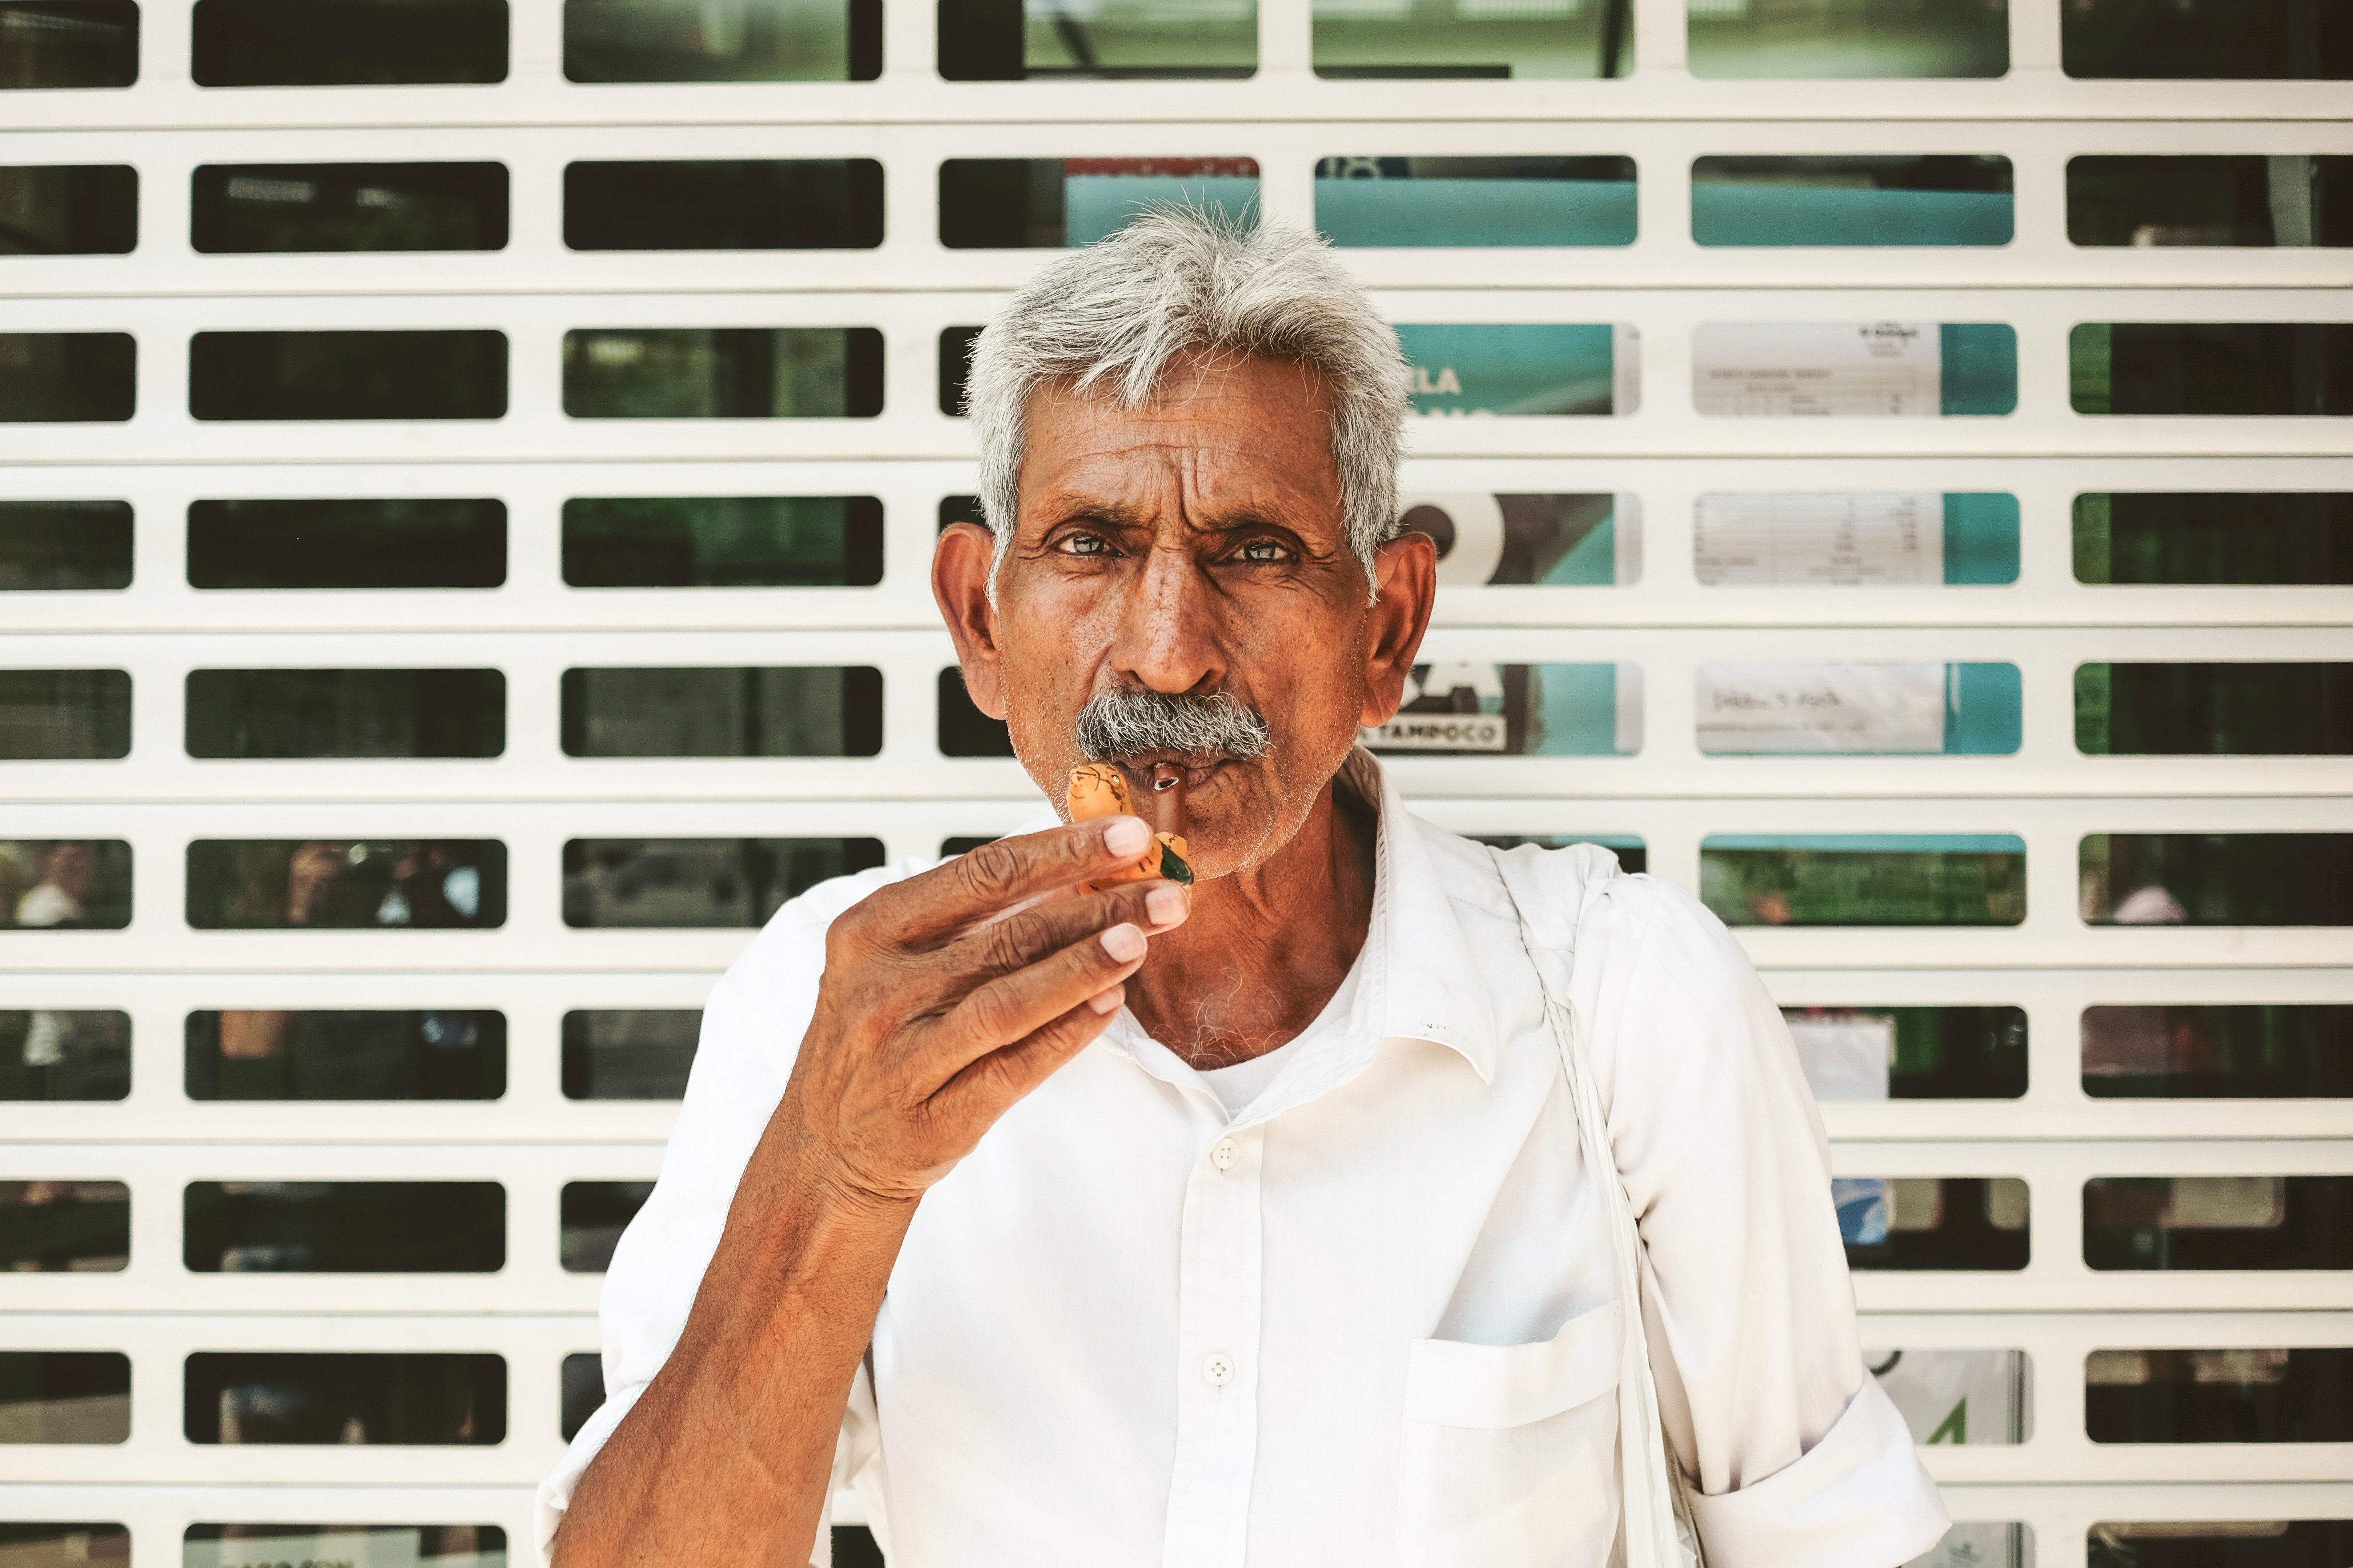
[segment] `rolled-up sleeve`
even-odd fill
[[[548,1568],[554,1537],[578,1481],[675,1349],[721,1237],[737,1186],[783,1091],[797,1046],[812,1014],[822,968],[824,932],[837,915],[884,882],[923,868],[906,863],[823,884],[781,909],[710,994],[688,1087],[654,1190],[622,1236],[607,1275],[600,1309],[606,1402],[584,1425],[557,1467],[538,1488],[535,1514],[538,1561]],[[871,1396],[862,1367],[857,1375],[835,1461],[833,1489],[846,1484],[869,1465],[875,1447]],[[822,1566],[829,1557],[828,1530],[819,1527],[814,1561]]]
[[[1852,1286],[1831,1196],[1828,1143],[1782,1018],[1741,950],[1716,919],[1680,889],[1646,877],[1616,879],[1580,922],[1572,993],[1609,1116],[1614,1156],[1634,1206],[1654,1280],[1643,1304],[1662,1417],[1674,1455],[1695,1483],[1694,1518],[1714,1568],[1891,1568],[1934,1546],[1950,1522],[1900,1417],[1862,1363]]]

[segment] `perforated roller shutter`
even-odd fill
[[[132,85],[0,91],[6,164],[135,170],[136,240],[65,242],[57,201],[0,256],[0,1518],[4,1559],[107,1559],[223,1561],[212,1524],[493,1525],[527,1554],[530,1492],[594,1391],[596,1260],[660,1158],[683,1027],[759,914],[809,875],[1008,830],[1035,797],[954,699],[925,572],[944,500],[971,489],[971,437],[940,400],[957,340],[1052,250],[942,246],[942,161],[1090,158],[1097,174],[1258,184],[1263,212],[1296,223],[1409,158],[1630,158],[1631,193],[1580,164],[1620,243],[1353,247],[1346,255],[1414,349],[1422,385],[1407,482],[1453,535],[1418,732],[1392,764],[1422,811],[1465,832],[1600,837],[1727,910],[1825,1082],[1865,1327],[1962,1521],[1945,1562],[2333,1563],[2353,1510],[2353,1334],[2344,1007],[2352,1002],[2343,689],[2319,680],[2242,755],[2087,754],[2203,709],[2123,666],[2347,660],[2347,573],[2323,563],[2284,582],[2112,584],[2078,580],[2079,550],[2127,553],[2129,493],[2353,492],[2343,342],[2310,325],[2270,338],[2287,405],[2200,413],[2209,363],[2119,323],[2324,323],[2345,317],[2346,249],[2203,242],[2070,243],[2069,161],[2156,153],[2291,159],[2314,185],[2353,149],[2338,81],[2085,79],[2062,70],[2063,0],[1993,0],[1997,74],[1917,80],[1695,78],[1679,0],[1637,0],[1616,79],[1316,76],[1308,0],[1262,0],[1254,76],[944,81],[931,5],[890,0],[825,47],[881,62],[874,80],[630,83],[567,81],[558,0],[513,0],[498,79],[430,85],[196,86],[185,0],[145,0]],[[1856,191],[1853,156],[1928,155],[2010,176],[1968,243],[1700,245],[1694,191],[1755,191],[1695,159],[1810,155]],[[582,249],[660,193],[565,171],[630,160],[841,160],[813,202],[857,248]],[[343,227],[424,201],[478,249],[239,252],[320,196],[317,163],[501,164],[456,195],[359,175],[330,193]],[[399,403],[302,332],[451,331],[385,377],[467,417],[318,419]],[[1544,342],[1604,369],[1507,389],[1476,323],[1589,327]],[[0,5],[0,57],[63,28],[119,26],[127,5]],[[2346,537],[2324,500],[2280,535],[2218,512],[2223,556]],[[677,497],[873,499],[702,515],[566,502]],[[2149,355],[2188,370],[2186,414],[2130,413]],[[1692,37],[1806,10],[1770,0],[1693,0]],[[1785,712],[1808,694],[1869,710],[1844,742]],[[460,1529],[370,1548],[448,1559],[497,1542]],[[1753,323],[1842,323],[1849,339],[1740,337]],[[705,5],[690,24],[710,43],[763,9]],[[358,566],[319,541],[405,526]],[[1557,0],[1527,15],[1591,30],[1602,0]],[[203,672],[461,671],[361,682]],[[1249,11],[1203,7],[1198,37],[1250,37]],[[332,513],[265,500],[473,501]],[[394,1363],[251,1361],[300,1352],[461,1358]],[[855,331],[683,340],[651,328]],[[1444,721],[1501,721],[1447,752]],[[111,174],[77,187],[106,226]]]

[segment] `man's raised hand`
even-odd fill
[[[1143,963],[1149,937],[1180,925],[1189,908],[1184,890],[1166,881],[1131,882],[1090,894],[1071,890],[1133,864],[1150,841],[1148,826],[1136,817],[1117,816],[985,845],[933,870],[881,889],[838,918],[828,931],[818,998],[777,1115],[848,1195],[910,1203],[947,1173],[1009,1107],[1097,1037],[1122,1004],[1123,984]]]

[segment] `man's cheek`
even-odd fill
[[[1361,671],[1344,666],[1334,668],[1324,661],[1302,660],[1260,705],[1276,735],[1289,738],[1294,744],[1324,742],[1340,734],[1354,739],[1366,694]]]
[[[1029,637],[1005,642],[1000,668],[1008,710],[1032,715],[1070,706],[1074,716],[1077,705],[1083,702],[1086,664],[1068,644],[1053,639]]]

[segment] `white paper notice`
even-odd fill
[[[1628,585],[1640,582],[1642,567],[1642,522],[1641,501],[1638,492],[1614,491],[1612,518],[1613,579],[1616,585]]]
[[[1694,333],[1694,399],[1699,414],[1714,416],[1938,416],[1942,411],[1940,333],[1936,323],[1878,322],[1871,323],[1705,323]]]
[[[1700,582],[1713,585],[1943,585],[1943,493],[1928,491],[1844,493],[1715,493],[1700,496],[1694,509],[1694,569]]]
[[[1612,327],[1613,368],[1613,394],[1611,414],[1619,417],[1630,416],[1640,410],[1641,391],[1641,368],[1642,359],[1639,327],[1627,323],[1614,323]]]
[[[1619,755],[1631,755],[1641,752],[1643,742],[1643,679],[1641,665],[1631,662],[1619,662],[1614,670],[1615,730],[1614,745]]]
[[[1947,665],[1941,662],[1898,663],[1710,664],[1697,668],[1695,698],[1697,743],[1704,753],[1941,752],[1945,747]]]
[[[1817,1101],[1876,1101],[1889,1099],[1894,1030],[1893,1018],[1865,1015],[1790,1019],[1788,1024],[1805,1077]]]

